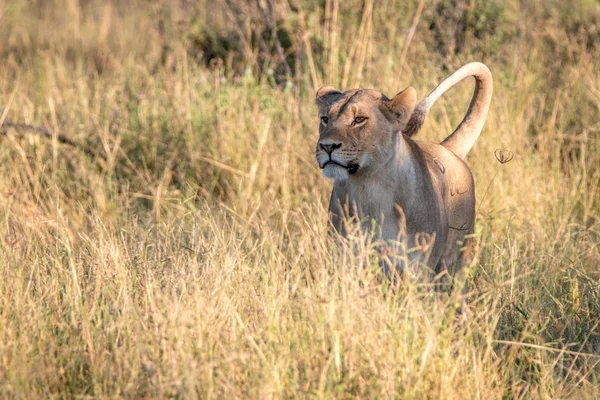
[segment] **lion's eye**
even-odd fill
[[[328,124],[329,118],[327,116],[323,116],[320,118],[321,120],[322,125],[326,126]]]
[[[354,118],[353,125],[360,124],[364,122],[367,118],[362,116],[358,116]]]

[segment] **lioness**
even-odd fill
[[[465,264],[466,252],[460,250],[473,230],[475,215],[475,198],[473,177],[464,159],[480,134],[486,118],[492,97],[493,83],[489,69],[483,63],[469,63],[452,74],[417,105],[416,91],[410,86],[391,99],[374,90],[356,89],[341,92],[330,86],[323,87],[316,92],[320,121],[320,136],[316,148],[316,159],[325,177],[335,179],[329,207],[331,222],[336,231],[345,236],[348,231],[347,220],[360,220],[363,230],[370,230],[375,220],[379,238],[389,243],[397,241],[404,225],[409,248],[416,246],[419,233],[426,233],[435,239],[425,265],[438,276],[453,275]],[[442,94],[458,82],[472,75],[475,79],[475,90],[468,110],[463,120],[453,133],[439,144],[416,141],[410,138],[419,130],[429,109]]]

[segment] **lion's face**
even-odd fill
[[[334,179],[344,179],[382,163],[394,150],[394,135],[404,128],[414,108],[416,101],[416,94],[413,88],[406,89],[390,100],[379,92],[372,90],[355,89],[342,93],[330,87],[323,87],[317,93],[317,102],[319,110],[320,137],[316,147],[316,159],[325,176]]]

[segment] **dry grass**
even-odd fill
[[[418,2],[372,1],[327,1],[319,8],[307,1],[276,3],[277,26],[292,33],[293,48],[282,42],[293,78],[282,68],[275,42],[267,42],[273,57],[261,53],[248,18],[259,9],[245,2],[128,4],[68,1],[44,2],[8,0],[0,3],[0,120],[43,126],[74,139],[93,156],[40,135],[8,131],[0,140],[0,392],[1,398],[272,398],[598,398],[600,394],[600,166],[600,90],[597,3],[583,0],[574,8],[553,0],[491,2],[429,1],[420,14]],[[312,156],[317,133],[312,87],[325,83],[376,87],[390,94],[412,84],[422,97],[451,70],[470,60],[483,60],[493,71],[497,90],[485,130],[468,159],[475,176],[478,198],[478,255],[469,271],[471,298],[466,322],[455,321],[459,293],[431,295],[409,283],[394,292],[380,278],[372,249],[366,248],[357,255],[342,254],[326,242],[326,209],[331,183],[323,180]],[[464,114],[472,88],[466,83],[437,103],[420,135],[429,140],[443,140]],[[212,32],[241,44],[226,57],[206,65],[196,41]],[[515,160],[501,166],[493,156],[497,148],[512,150]],[[451,31],[455,19],[467,22],[463,31]],[[416,28],[409,47],[405,46],[412,24]]]

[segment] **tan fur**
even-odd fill
[[[481,131],[491,100],[492,83],[490,71],[481,63],[471,63],[455,72],[415,108],[417,95],[411,86],[390,99],[375,90],[354,89],[342,93],[329,86],[320,89],[317,94],[320,122],[320,135],[316,151],[316,158],[325,176],[335,180],[329,207],[333,227],[344,236],[348,233],[348,220],[359,220],[364,230],[371,229],[375,220],[380,240],[392,243],[398,239],[405,223],[409,247],[420,245],[421,232],[435,238],[426,265],[442,276],[447,272],[452,275],[464,265],[466,256],[460,249],[473,229],[475,214],[474,184],[471,172],[463,159]],[[440,144],[415,141],[402,131],[413,134],[419,129],[429,108],[447,89],[467,76],[476,76],[476,89],[467,115],[456,131]]]

